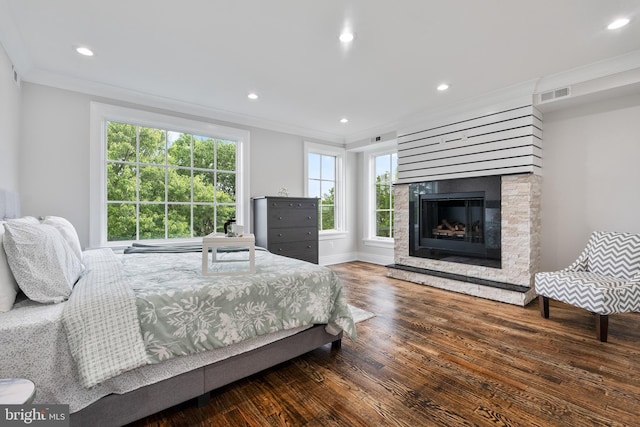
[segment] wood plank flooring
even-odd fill
[[[136,427],[151,426],[519,426],[640,426],[640,314],[610,315],[608,344],[595,339],[595,317],[587,312],[555,301],[550,302],[550,319],[540,318],[537,300],[524,308],[445,291],[386,277],[385,267],[359,262],[331,266],[342,279],[350,303],[375,313],[376,317],[358,324],[357,342],[344,338],[341,350],[332,351],[329,345],[214,392],[208,405],[201,409],[190,401],[130,425]]]

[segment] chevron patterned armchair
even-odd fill
[[[535,289],[539,297],[541,315],[545,318],[549,318],[549,298],[588,310],[596,315],[596,336],[602,343],[607,341],[608,318],[610,314],[640,311],[640,234],[609,232],[594,232],[591,236],[586,248],[575,262],[565,269],[555,272],[540,272],[535,275]]]

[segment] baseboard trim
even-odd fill
[[[349,252],[348,253],[336,254],[332,255],[320,256],[319,259],[319,265],[323,265],[323,266],[343,263],[350,262],[358,260],[357,253]]]

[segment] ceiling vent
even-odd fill
[[[540,104],[549,102],[568,97],[571,95],[571,87],[565,87],[564,88],[560,88],[545,92],[539,94],[539,102]]]

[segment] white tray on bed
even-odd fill
[[[234,237],[229,237],[216,233],[211,233],[203,238],[202,261],[202,274],[207,276],[216,275],[234,275],[255,273],[255,237],[252,233]],[[248,262],[248,269],[235,271],[231,272],[227,271],[218,272],[209,269],[208,255],[209,249],[212,249],[211,259],[213,264],[220,262]],[[248,259],[233,259],[226,260],[217,258],[217,250],[224,247],[227,248],[248,248]]]

